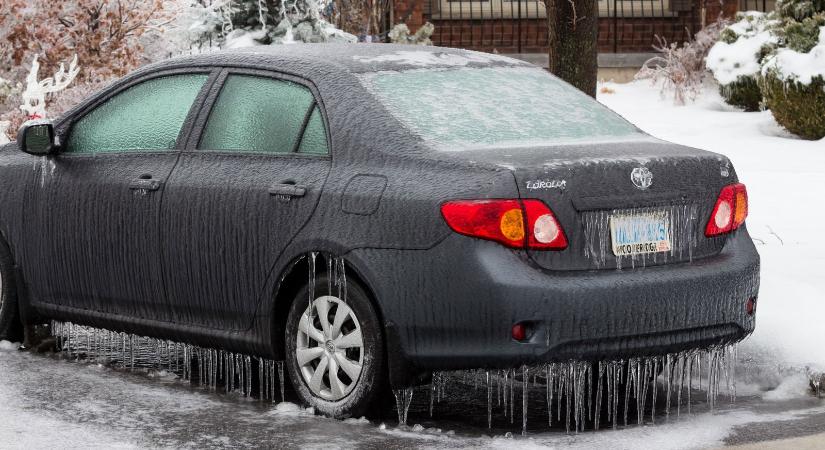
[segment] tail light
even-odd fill
[[[739,183],[723,186],[706,227],[705,236],[710,237],[725,234],[737,229],[745,220],[748,214],[748,198],[746,188],[744,184]]]
[[[522,248],[526,246],[533,249],[564,250],[568,244],[564,232],[551,210],[540,200],[530,199],[524,200],[503,199],[499,200],[463,200],[446,202],[441,206],[442,215],[449,226],[456,232],[469,236],[496,241],[511,248]]]

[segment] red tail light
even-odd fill
[[[705,236],[710,237],[725,234],[737,229],[746,219],[748,212],[748,200],[746,188],[744,184],[738,183],[725,186],[721,190],[718,198],[706,227]]]
[[[446,202],[441,206],[442,215],[449,226],[456,232],[469,236],[495,241],[513,248],[523,248],[527,246],[534,249],[563,250],[567,247],[567,240],[563,230],[550,209],[540,200],[531,199],[525,200],[503,199],[501,200],[463,200]]]

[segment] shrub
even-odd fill
[[[797,81],[785,81],[773,73],[768,73],[760,82],[767,105],[778,123],[794,134],[805,139],[816,140],[825,138],[825,79],[821,76],[812,79],[811,84],[804,84]]]
[[[656,36],[658,43],[653,48],[661,54],[646,61],[641,69],[636,75],[635,79],[650,79],[654,85],[661,83],[661,93],[663,97],[669,92],[673,93],[674,104],[683,105],[688,100],[694,100],[701,92],[706,72],[705,60],[711,47],[719,40],[720,34],[727,23],[721,18],[716,22],[711,24],[696,33],[693,39],[684,43],[680,46],[675,43],[668,44],[665,39]]]
[[[757,81],[763,59],[773,48],[778,40],[767,30],[778,22],[772,15],[751,11],[737,14],[737,21],[724,29],[720,35],[719,42],[715,43],[708,53],[706,60],[707,67],[713,74],[720,87],[720,93],[727,103],[741,108],[747,111],[758,111],[762,105],[762,96]]]
[[[776,27],[774,32],[778,37],[778,48],[763,61],[761,88],[766,101],[778,123],[793,133],[805,139],[822,139],[825,135],[825,9],[825,0],[815,1],[785,0],[778,5],[783,22],[781,27]]]
[[[763,97],[756,76],[740,76],[734,81],[725,85],[720,85],[719,90],[720,94],[726,103],[743,109],[748,112],[759,111],[763,105]]]

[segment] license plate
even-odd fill
[[[671,236],[669,226],[669,218],[667,212],[655,213],[624,215],[619,214],[610,216],[610,225],[613,253],[617,256],[623,256],[671,251]]]

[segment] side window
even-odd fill
[[[66,149],[66,153],[96,153],[134,151],[161,151],[175,148],[176,141],[191,106],[208,77],[205,73],[167,76],[149,80],[133,86],[111,98],[84,116],[73,125]]]
[[[301,152],[326,154],[326,134],[321,116],[310,90],[298,83],[255,76],[229,75],[210,114],[199,147],[204,150],[273,153],[291,153],[298,145]],[[311,137],[307,134],[302,138],[300,134],[309,113],[307,132],[312,128]]]
[[[328,153],[326,130],[323,121],[319,108],[315,106],[307,123],[298,151],[299,153],[312,154],[320,154],[324,155]]]

